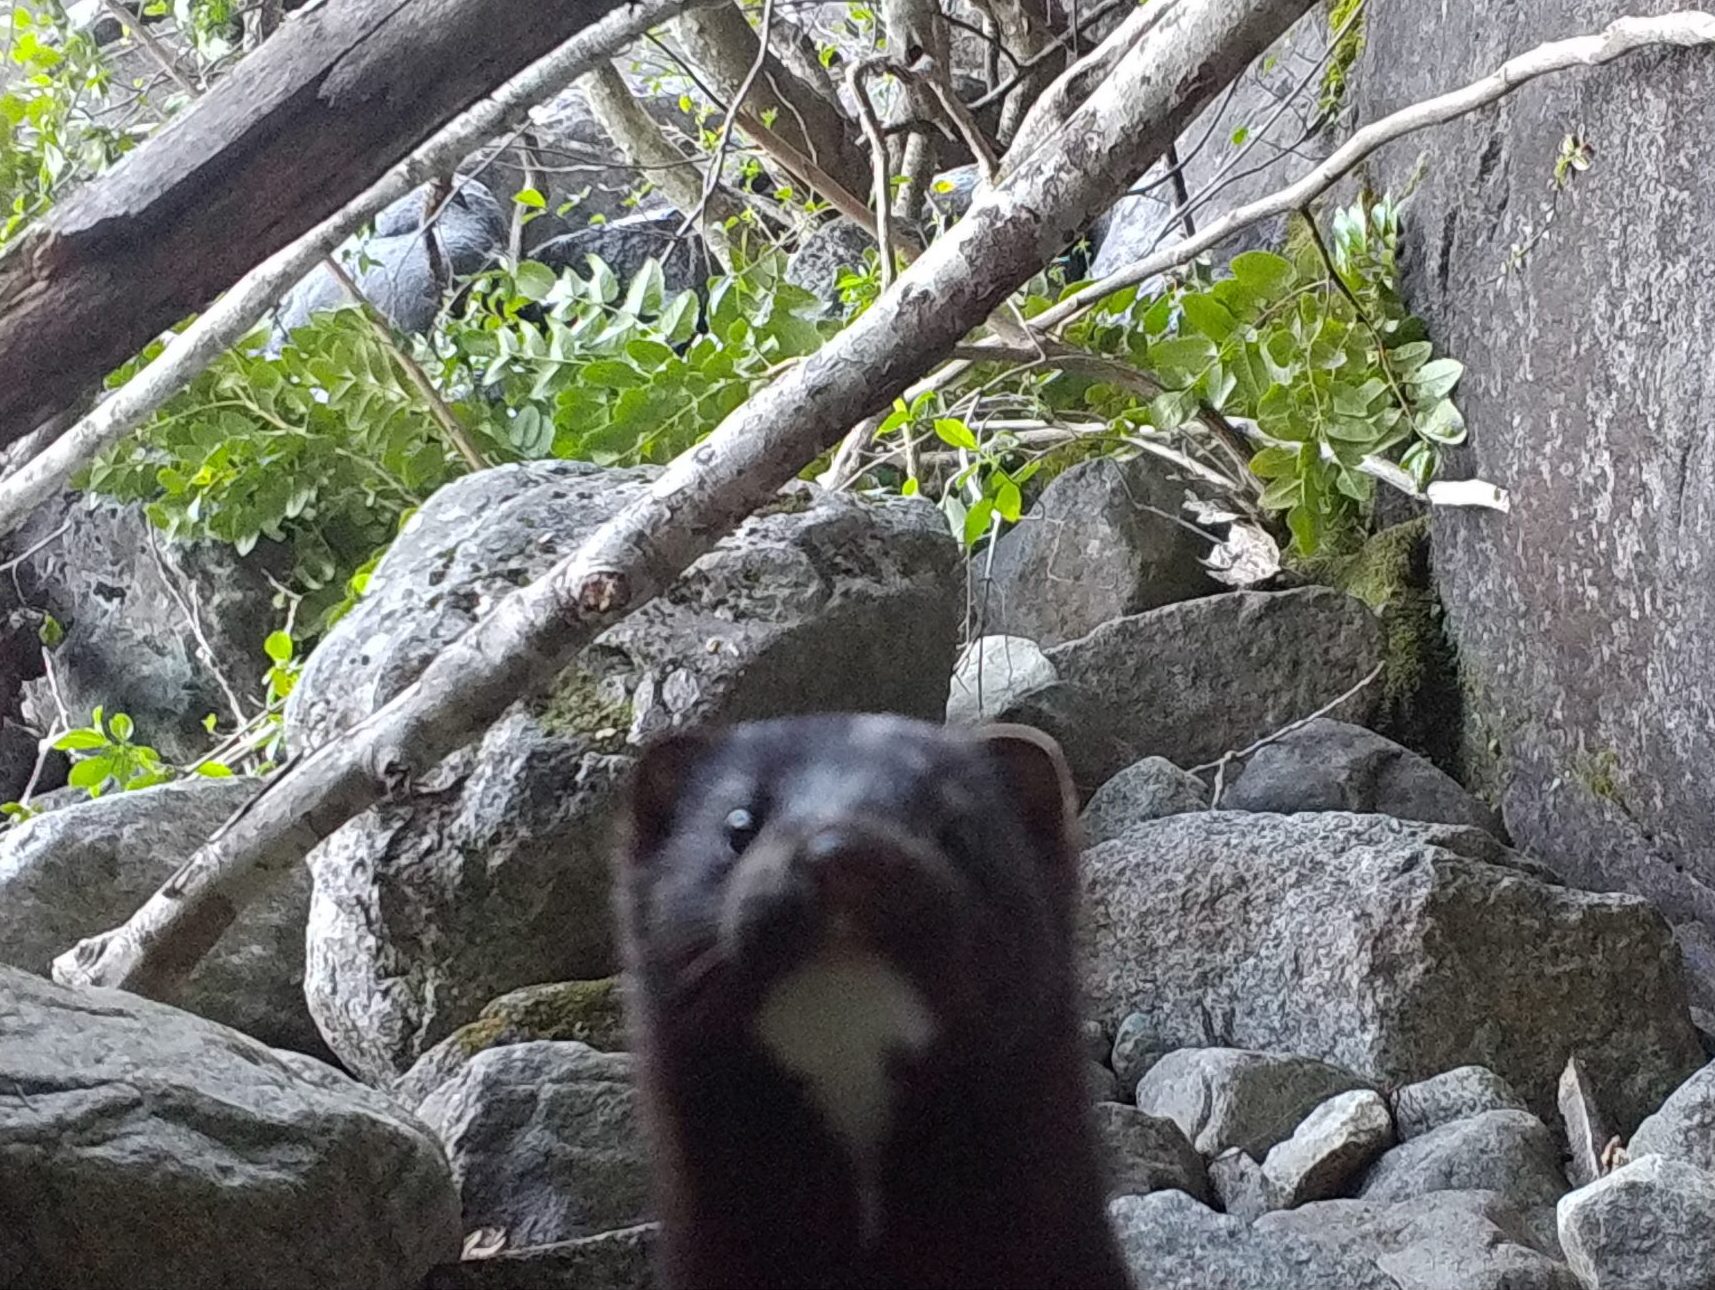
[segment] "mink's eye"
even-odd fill
[[[759,827],[758,823],[750,810],[743,808],[737,808],[728,814],[723,825],[728,844],[735,854],[744,851],[754,839]]]

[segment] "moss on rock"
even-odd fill
[[[512,991],[489,1002],[476,1020],[454,1032],[452,1038],[467,1058],[494,1047],[529,1041],[579,1041],[601,1051],[625,1051],[626,1041],[619,978],[613,977],[594,980],[544,984]]]

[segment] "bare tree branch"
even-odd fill
[[[654,596],[840,437],[853,422],[888,403],[987,317],[1161,154],[1192,116],[1307,9],[1312,0],[1157,0],[1114,33],[1131,51],[1064,122],[1058,146],[1045,146],[987,193],[868,309],[820,350],[796,363],[727,418],[708,439],[676,460],[652,487],[541,579],[513,593],[430,662],[418,680],[376,713],[283,770],[122,927],[86,941],[55,961],[61,982],[119,986],[158,996],[170,995],[251,897],[352,816],[407,786],[486,727],[518,699],[544,690],[592,639]],[[1143,46],[1132,39],[1145,15],[1155,30]]]

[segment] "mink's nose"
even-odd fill
[[[886,863],[873,840],[864,838],[859,831],[844,825],[824,825],[807,835],[798,852],[798,862],[826,910],[850,910],[866,906],[877,891]]]

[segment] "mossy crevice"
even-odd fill
[[[1453,775],[1462,777],[1461,738],[1463,703],[1454,648],[1444,629],[1442,608],[1434,587],[1428,517],[1420,517],[1373,534],[1354,554],[1310,562],[1304,573],[1361,599],[1380,615],[1383,640],[1381,713],[1377,724],[1383,733],[1425,756]]]
[[[453,1040],[468,1058],[496,1046],[529,1041],[577,1041],[602,1051],[624,1051],[626,1044],[622,1000],[618,977],[545,984],[509,992],[487,1003],[476,1020],[454,1032]]]
[[[633,716],[630,701],[607,694],[601,683],[581,664],[573,664],[562,672],[550,690],[532,708],[533,715],[543,728],[552,734],[577,737],[588,741],[594,751],[613,754],[624,752]]]

